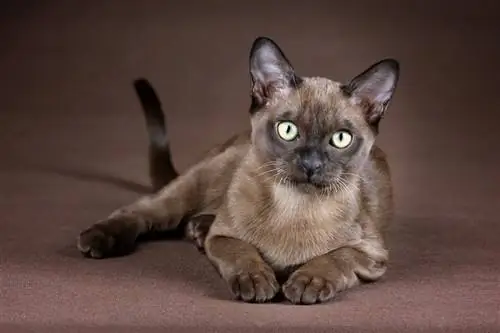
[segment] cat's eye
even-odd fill
[[[281,121],[283,122],[278,122],[276,125],[276,130],[278,134],[283,140],[287,141],[291,141],[295,140],[298,136],[298,130],[297,126],[293,123],[289,121]]]
[[[331,138],[330,143],[333,146],[340,149],[346,148],[352,141],[352,135],[348,132],[344,130],[342,130],[334,133]]]

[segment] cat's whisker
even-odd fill
[[[365,177],[360,176],[362,175],[351,173],[343,173],[341,177],[344,176],[346,176],[351,177],[360,181],[363,183],[363,186],[372,189],[376,187],[371,183],[372,182],[366,180]],[[359,189],[359,186],[358,187]]]
[[[272,160],[271,162],[267,162],[261,165],[255,169],[255,172],[258,173],[263,170],[265,170],[271,167],[273,169],[277,168],[276,167],[275,163]]]
[[[344,184],[343,186],[343,183],[339,182],[337,183],[336,184],[338,188],[337,194],[338,193],[342,201],[344,201],[346,196]]]
[[[359,183],[355,182],[347,182],[344,178],[344,181],[349,188],[352,192],[356,191],[359,192],[361,191],[361,187],[360,187]],[[353,195],[356,196],[356,194]]]
[[[274,168],[257,173],[257,176],[265,177],[268,179],[276,178],[276,177],[281,175],[285,172],[284,171],[283,169],[276,166]]]
[[[356,185],[351,182],[347,182],[346,180],[341,177],[340,177],[333,183],[337,185],[338,185],[339,190],[339,194],[340,194],[343,200],[345,200],[345,196],[347,195],[348,199],[355,200],[356,196],[356,194],[353,188],[351,187],[355,186],[356,192],[360,190],[358,189]]]
[[[274,169],[267,170],[257,174],[257,176],[263,176],[271,174],[271,177],[276,176],[278,173],[279,175],[280,170],[276,168]]]
[[[274,165],[276,163],[273,161],[269,161],[267,162],[266,162],[257,167],[256,170],[257,171],[270,166]]]
[[[358,186],[357,188],[357,185],[350,183],[348,183],[344,181],[342,181],[343,189],[348,190],[352,192],[355,190],[358,191],[360,190]]]
[[[330,193],[337,193],[338,191],[338,190],[337,186],[335,182],[332,182],[324,189],[325,193],[325,195],[328,195]]]
[[[360,190],[356,185],[351,184],[351,186],[347,186],[346,190],[347,190],[350,195],[351,201],[356,203],[359,201],[357,200]]]

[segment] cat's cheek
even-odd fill
[[[290,150],[285,143],[272,133],[268,133],[270,132],[264,134],[253,143],[260,152],[261,157],[267,161],[273,161],[278,162],[286,165],[290,163],[288,156],[290,154]]]
[[[255,141],[254,146],[255,152],[259,158],[262,163],[273,162],[277,164],[281,164],[283,162],[281,158],[280,157],[281,155],[279,151],[276,146],[274,146],[267,141],[263,140],[260,140],[256,142]]]
[[[268,143],[268,134],[264,126],[261,125],[261,122],[256,122],[252,121],[253,125],[252,132],[252,144],[260,158],[267,160],[272,152]]]
[[[369,159],[371,150],[373,146],[373,144],[369,145],[367,145],[363,146],[361,150],[356,154],[352,160],[352,165],[351,167],[356,170],[358,170],[361,168],[366,164]]]

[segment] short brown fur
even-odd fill
[[[268,78],[278,71],[278,76],[273,79],[255,79],[262,73],[254,72],[254,98],[258,103],[252,111],[252,130],[232,138],[211,150],[204,158],[157,193],[143,198],[114,212],[106,219],[83,231],[78,240],[79,250],[91,257],[98,258],[130,252],[138,236],[152,231],[175,229],[185,217],[200,216],[206,228],[202,240],[207,255],[235,296],[249,302],[264,302],[273,299],[279,291],[292,303],[307,304],[330,301],[337,293],[364,281],[378,280],[386,271],[388,252],[384,242],[384,233],[392,218],[393,205],[390,173],[385,154],[374,143],[377,132],[378,120],[367,114],[367,104],[380,111],[380,119],[388,103],[386,98],[383,105],[377,105],[385,90],[375,97],[370,95],[373,90],[363,90],[370,81],[345,85],[323,78],[307,78],[285,81],[291,66],[275,44],[268,39],[257,39],[251,53],[274,52],[274,62],[256,68],[267,72],[260,76]],[[273,159],[279,146],[296,144],[273,142],[270,138],[276,136],[270,126],[285,118],[293,121],[304,135],[300,140],[316,140],[323,133],[335,132],[348,124],[359,139],[338,171],[325,172],[324,177],[329,180],[328,186],[292,181],[297,171],[279,159]],[[285,282],[280,286],[277,276],[286,275]],[[209,216],[216,216],[212,223]]]

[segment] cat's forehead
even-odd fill
[[[331,124],[348,118],[351,122],[364,122],[356,107],[345,93],[341,89],[342,85],[341,83],[322,77],[304,77],[299,87],[293,96],[289,96],[286,102],[287,106],[281,110],[287,110],[306,123]]]
[[[320,77],[304,77],[300,86],[299,91],[306,98],[311,101],[315,101],[319,102],[330,103],[333,96],[342,95],[341,87],[340,83],[326,78]]]

